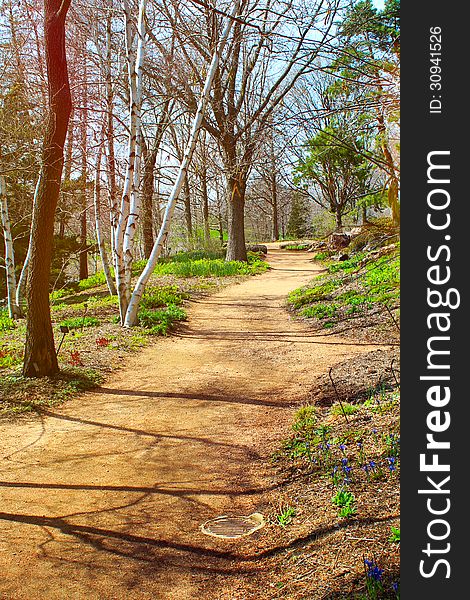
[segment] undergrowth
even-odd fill
[[[353,317],[364,315],[371,311],[388,307],[392,310],[398,308],[400,276],[400,265],[399,248],[395,247],[389,252],[377,258],[373,253],[359,252],[347,260],[338,262],[330,260],[326,262],[326,273],[319,276],[306,286],[296,289],[288,295],[288,304],[299,316],[312,320],[325,328],[330,328]]]

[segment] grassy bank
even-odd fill
[[[330,329],[343,332],[348,331],[349,327],[354,323],[354,335],[377,335],[377,329],[382,329],[383,336],[394,328],[398,334],[399,322],[399,299],[400,265],[399,244],[394,244],[376,251],[359,252],[342,261],[333,260],[324,254],[316,255],[326,270],[309,284],[290,293],[288,299],[289,308],[299,317],[305,319],[316,329]]]

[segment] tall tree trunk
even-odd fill
[[[45,0],[44,21],[44,29],[48,85],[49,108],[43,147],[41,172],[31,226],[30,264],[28,282],[28,308],[23,375],[30,377],[51,376],[59,372],[51,320],[49,298],[49,282],[51,266],[55,213],[59,196],[64,157],[63,152],[71,109],[71,98],[67,68],[65,44],[65,21],[71,0]]]
[[[379,108],[377,118],[378,124],[379,138],[381,141],[381,145],[387,167],[387,172],[389,176],[388,199],[388,203],[392,213],[392,220],[394,225],[399,226],[400,224],[400,210],[398,197],[399,185],[399,181],[396,173],[396,169],[394,160],[388,144],[388,138],[386,125],[384,117]]]
[[[209,203],[209,199],[207,181],[207,170],[205,165],[202,165],[200,172],[201,187],[202,201],[203,221],[204,231],[204,239],[207,245],[210,241],[210,226]]]
[[[193,233],[191,203],[191,195],[188,177],[188,173],[186,173],[183,185],[183,192],[184,214],[187,236],[188,240],[191,240]],[[177,158],[181,165],[183,161],[184,157],[184,152],[180,145],[175,126],[172,129],[172,136]]]
[[[340,207],[337,207],[335,213],[336,231],[338,232],[342,232],[343,225],[342,222],[342,215]]]
[[[191,240],[193,233],[192,217],[191,206],[191,195],[189,183],[188,178],[186,173],[186,177],[184,183],[184,194],[183,192],[184,200],[184,207],[186,227],[187,231],[188,239]]]
[[[107,15],[106,30],[106,58],[101,62],[104,74],[106,94],[106,118],[107,124],[106,131],[107,153],[107,176],[110,214],[111,236],[111,249],[113,257],[114,255],[114,232],[117,227],[118,211],[118,196],[116,178],[116,167],[114,141],[114,94],[111,67],[112,55],[112,5],[110,5]]]
[[[119,300],[121,322],[123,326],[131,295],[131,288],[132,266],[134,258],[134,239],[141,207],[140,202],[141,117],[142,82],[145,35],[145,20],[146,0],[140,0],[137,33],[137,47],[134,51],[134,40],[131,9],[128,0],[123,0],[123,6],[125,18],[126,56],[128,72],[129,94],[129,130],[126,174],[122,193],[120,213],[115,232],[114,243],[114,257],[116,284]]]
[[[367,217],[367,206],[364,204],[361,209],[362,215],[362,225],[366,224],[368,222]]]
[[[59,226],[58,237],[62,240],[65,236],[65,232],[68,219],[69,200],[73,194],[72,190],[62,190],[59,197],[58,208],[58,213]],[[74,137],[74,127],[71,125],[68,130],[64,155],[63,181],[66,185],[70,184],[71,179]],[[72,109],[69,122],[72,124],[74,120],[74,114]]]
[[[80,131],[81,140],[80,144],[81,148],[81,193],[80,198],[81,202],[80,225],[80,242],[79,265],[79,280],[87,279],[89,275],[88,266],[87,220],[87,133],[87,112],[88,114],[87,105],[88,101],[87,84],[87,60],[85,56],[83,59],[84,63],[83,73],[84,78],[82,88],[81,133]]]
[[[390,181],[387,195],[388,199],[388,203],[392,211],[392,221],[395,226],[400,226],[400,209],[398,197],[399,185],[398,179],[395,175],[390,178]]]
[[[217,215],[218,227],[219,237],[222,247],[224,242],[224,224],[222,212],[222,204],[220,190],[217,178],[215,184],[216,193],[217,209]]]
[[[143,143],[144,157],[143,179],[142,188],[142,229],[144,248],[144,256],[148,259],[151,253],[154,244],[153,221],[154,221],[153,214],[154,176],[157,156],[158,152],[156,149],[148,150]]]
[[[95,173],[94,192],[95,229],[97,243],[108,289],[111,295],[116,295],[116,290],[113,278],[111,272],[105,246],[105,242],[101,232],[101,163],[104,141],[102,137],[97,153]]]
[[[279,241],[279,223],[278,206],[277,187],[277,183],[276,172],[273,170],[271,177],[271,191],[272,213],[272,241]]]
[[[5,267],[6,271],[7,301],[8,309],[10,318],[14,319],[21,316],[21,311],[19,306],[16,301],[16,293],[17,289],[15,269],[13,239],[12,239],[8,207],[6,184],[4,177],[0,174],[0,212],[3,231],[5,250]]]
[[[226,259],[228,261],[232,260],[247,261],[247,255],[245,237],[244,215],[246,182],[246,177],[243,173],[237,175],[228,177],[227,188],[228,220],[228,237]]]

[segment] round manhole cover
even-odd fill
[[[207,521],[200,527],[204,534],[220,538],[230,539],[239,538],[253,533],[265,525],[264,517],[259,513],[254,513],[248,516],[228,516],[224,515]]]

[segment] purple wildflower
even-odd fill
[[[379,582],[381,581],[384,570],[379,568],[375,561],[370,561],[364,558],[364,563],[367,568],[366,576],[371,579],[375,581]]]

